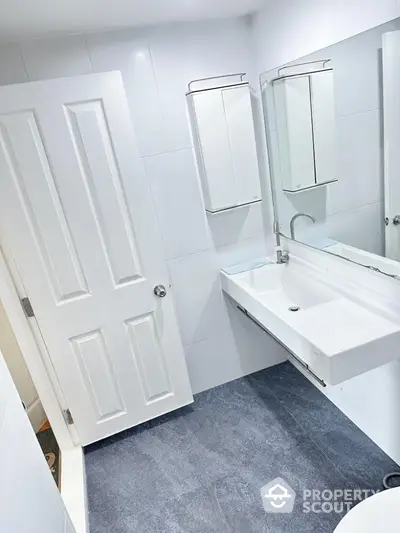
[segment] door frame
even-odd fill
[[[60,448],[63,459],[63,467],[61,473],[61,494],[66,508],[77,533],[89,533],[85,467],[83,450],[79,443],[78,436],[74,427],[67,425],[59,399],[63,397],[61,387],[55,375],[48,372],[48,368],[52,368],[51,360],[36,320],[28,319],[21,305],[20,298],[26,296],[15,265],[0,233],[0,298],[27,367]],[[48,365],[46,369],[45,360]]]
[[[400,214],[395,202],[398,176],[400,169],[400,160],[397,147],[400,141],[400,132],[397,121],[400,109],[400,101],[397,88],[399,81],[396,50],[400,44],[399,31],[383,33],[382,38],[382,59],[383,133],[384,157],[384,211],[385,257],[399,261],[400,255],[400,228],[394,225],[394,217]]]
[[[20,299],[26,296],[16,268],[3,238],[0,233],[0,297],[12,329],[42,404],[61,450],[67,450],[72,449],[79,444],[77,435],[71,431],[64,418],[63,411],[60,401],[63,395],[62,391],[55,374],[51,376],[47,369],[52,367],[51,359],[41,336],[37,321],[28,319],[21,305]]]

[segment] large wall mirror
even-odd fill
[[[262,75],[261,81],[271,174],[276,216],[281,233],[288,237],[369,267],[400,278],[400,18],[304,57]]]

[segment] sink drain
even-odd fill
[[[300,307],[298,306],[290,306],[289,309],[289,311],[294,312],[296,312],[300,310]]]

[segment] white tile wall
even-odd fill
[[[128,32],[114,32],[87,36],[87,44],[94,72],[103,72],[117,69],[121,71],[124,81],[132,115],[134,125],[138,140],[140,155],[145,156],[165,152],[165,123],[159,96],[159,90],[148,37],[140,33],[132,31]]]
[[[237,72],[255,72],[251,48],[249,19],[245,18],[173,26],[157,29],[103,33],[30,42],[0,48],[0,82],[11,83],[113,70],[120,70],[123,77],[141,155],[144,160],[174,288],[180,326],[189,364],[190,376],[196,392],[284,359],[286,355],[283,349],[263,336],[260,342],[248,333],[245,324],[235,332],[231,325],[233,318],[228,312],[220,291],[218,272],[221,266],[266,254],[261,206],[257,205],[218,215],[214,218],[206,217],[193,153],[185,97],[188,82],[194,79]],[[209,369],[209,346],[219,371],[214,375]]]
[[[1,473],[0,492],[0,531],[8,532],[29,533],[35,532],[48,533],[76,533],[67,514],[59,492],[53,479],[37,440],[24,411],[19,397],[4,361],[0,352],[0,469]]]
[[[337,111],[337,115],[342,116],[363,112],[379,108],[380,104],[379,73],[379,59],[381,46],[381,34],[379,29],[373,29],[354,38],[350,41],[344,41],[329,48],[328,54],[332,59],[335,70],[335,100]],[[387,26],[389,31],[391,27],[391,22]]]
[[[255,52],[257,56],[258,72],[270,70],[288,62],[365,31],[400,16],[400,0],[381,0],[377,1],[349,0],[296,0],[296,9],[294,9],[292,0],[281,0],[277,2],[271,2],[253,18]]]
[[[265,257],[265,250],[267,246],[266,240],[264,235],[260,235],[260,236],[244,240],[239,243],[230,244],[217,249],[218,255],[218,260],[219,268],[223,268],[240,263],[244,263],[250,259]]]
[[[228,327],[228,318],[223,304],[221,286],[220,287],[218,256],[216,250],[208,250],[202,253],[189,255],[169,262],[171,275],[178,311],[184,346],[188,346],[205,340],[219,331]]]
[[[21,50],[23,60],[29,81],[67,76],[88,74],[92,72],[90,61],[87,51],[85,39],[79,36],[55,39],[50,43],[43,41],[35,41],[23,44]]]
[[[28,81],[27,73],[22,58],[19,48],[15,45],[12,44],[0,46],[0,85],[4,85]]]
[[[344,243],[376,254],[383,255],[384,249],[384,210],[382,201],[362,206],[356,209],[338,213],[327,218],[325,235],[332,236],[337,240]]]
[[[219,385],[225,382],[265,368],[265,361],[267,356],[270,366],[282,362],[281,352],[277,350],[276,343],[272,338],[268,336],[239,312],[229,297],[225,296],[224,303],[229,319],[229,328],[223,328],[205,340],[186,348],[186,356],[193,390],[202,390]]]
[[[239,242],[245,239],[249,239],[260,235],[260,229],[263,223],[263,204],[260,202],[255,204],[244,206],[221,213],[207,214],[208,222],[212,239],[215,246],[219,247]]]
[[[349,210],[368,204],[383,200],[383,148],[381,138],[381,114],[379,109],[349,115],[337,118],[337,142],[338,174],[339,182],[333,187],[328,187],[328,196],[327,215]]]
[[[162,236],[166,251],[167,258],[171,259],[202,251],[210,248],[211,243],[204,206],[202,201],[200,185],[196,172],[192,149],[184,149],[145,158],[146,168],[155,204]]]

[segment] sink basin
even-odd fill
[[[237,303],[242,311],[283,344],[299,360],[318,377],[331,385],[335,385],[353,377],[394,360],[398,357],[398,344],[400,340],[400,325],[357,303],[355,297],[343,295],[328,273],[319,269],[292,254],[288,264],[267,264],[261,267],[234,274],[221,273],[221,282],[223,290]]]
[[[338,294],[310,276],[309,272],[301,266],[289,263],[283,265],[273,264],[264,266],[257,269],[242,273],[236,276],[236,282],[254,293],[259,300],[263,302],[269,307],[280,313],[294,313],[289,309],[300,307],[299,311],[307,309],[325,303],[339,297]]]

